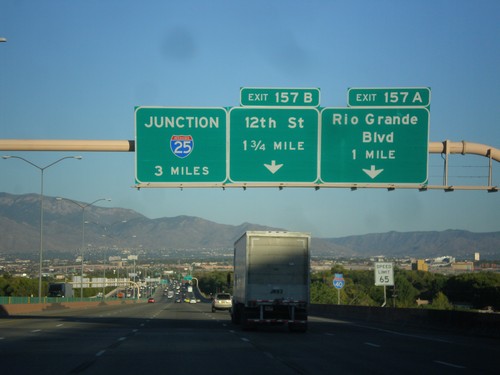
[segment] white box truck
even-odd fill
[[[73,288],[71,283],[49,283],[48,292],[48,297],[72,298],[74,298],[74,293]]]
[[[233,296],[231,312],[231,318],[233,323],[242,325],[244,329],[263,324],[274,325],[287,325],[291,331],[298,331],[305,332],[307,328],[310,276],[310,246],[311,238],[309,233],[299,232],[271,231],[248,231],[234,243],[234,269]]]

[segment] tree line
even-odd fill
[[[500,274],[491,272],[480,272],[451,275],[446,275],[435,273],[394,269],[394,287],[386,286],[387,300],[387,305],[402,308],[408,308],[422,306],[438,309],[468,308],[479,309],[490,307],[496,310],[500,310]],[[342,273],[346,284],[340,291],[340,303],[347,305],[380,306],[384,303],[384,286],[375,286],[374,271],[368,270],[348,270],[340,266],[335,266],[329,271],[319,272],[311,274],[311,303],[330,304],[337,304],[339,291],[332,286],[335,274]]]
[[[454,275],[446,275],[428,272],[402,270],[396,268],[394,272],[394,287],[386,287],[387,306],[403,308],[412,308],[420,306],[425,308],[444,309],[470,308],[477,309],[482,309],[489,306],[496,311],[500,310],[500,273],[486,272],[467,273]],[[374,270],[348,270],[338,265],[327,271],[311,273],[310,302],[314,304],[337,304],[340,295],[340,303],[344,305],[381,306],[384,302],[384,287],[375,285]],[[232,272],[220,272],[201,273],[197,275],[200,290],[207,295],[223,291],[232,293]],[[346,284],[339,292],[333,285],[333,279],[337,273],[342,273]]]
[[[446,275],[428,272],[403,270],[395,268],[394,273],[394,287],[386,287],[387,306],[406,308],[419,307],[418,300],[423,307],[439,309],[450,309],[464,307],[478,309],[490,307],[497,311],[500,311],[500,273],[488,272],[479,272],[454,275]],[[340,295],[340,305],[381,306],[384,302],[384,287],[374,285],[374,272],[369,270],[348,270],[338,264],[328,271],[315,272],[311,274],[310,297],[310,302],[314,304],[338,304]],[[206,295],[222,292],[232,293],[232,272],[218,271],[200,273],[196,275],[200,290]],[[38,292],[38,280],[4,275],[0,277],[0,296],[36,296]],[[338,272],[342,274],[346,285],[339,291],[333,285],[333,279]],[[42,295],[46,295],[47,284],[44,280]]]

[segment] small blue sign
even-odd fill
[[[170,142],[170,148],[174,155],[180,158],[184,158],[188,156],[193,151],[194,145],[194,141],[192,135],[172,135]]]
[[[343,277],[343,274],[337,274],[337,272],[334,276],[333,282],[333,286],[338,289],[342,289],[344,287],[345,283],[345,281]]]

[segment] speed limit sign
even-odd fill
[[[394,280],[393,263],[387,262],[374,262],[375,280],[375,286],[394,286]]]

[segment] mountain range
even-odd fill
[[[44,252],[78,254],[81,246],[98,248],[139,249],[143,251],[174,251],[185,250],[202,252],[208,249],[231,249],[235,241],[247,230],[286,230],[286,228],[274,228],[257,224],[247,223],[236,225],[219,224],[202,218],[190,216],[181,216],[150,219],[130,209],[101,207],[54,197],[44,196],[43,226]],[[479,251],[482,259],[500,259],[500,232],[478,233],[460,230],[413,232],[393,232],[350,236],[335,238],[312,238],[312,257],[369,257],[381,255],[392,257],[430,258],[445,255],[453,256],[459,259],[472,259],[474,253]],[[15,195],[6,193],[0,193],[0,254],[38,254],[40,243],[40,196],[36,194]]]

